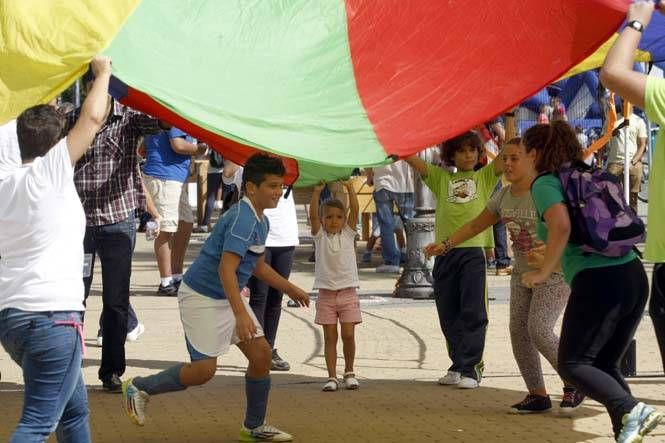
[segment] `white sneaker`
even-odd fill
[[[102,336],[98,336],[96,339],[96,342],[98,347],[102,347],[103,343],[103,338]]]
[[[456,385],[460,383],[461,377],[461,373],[453,371],[448,371],[446,375],[438,380],[439,385]]]
[[[350,372],[344,374],[344,380],[345,388],[348,390],[355,390],[359,388],[359,383],[354,373]]]
[[[259,442],[263,441],[280,442],[289,442],[293,440],[293,436],[273,426],[266,424],[264,424],[253,429],[248,429],[243,425],[241,428],[239,441],[246,442]]]
[[[143,334],[145,331],[145,327],[142,323],[138,323],[138,325],[131,331],[127,334],[127,341],[133,342],[138,340],[139,336]]]
[[[377,267],[376,270],[377,273],[382,273],[393,274],[400,273],[400,267],[395,265],[392,265],[384,264]]]
[[[149,401],[150,396],[145,392],[141,391],[132,384],[133,379],[125,381],[122,385],[122,402],[123,408],[132,421],[139,426],[143,426],[145,422],[145,410]]]
[[[469,377],[466,377],[462,376],[457,386],[458,388],[463,389],[474,389],[479,387],[479,382],[473,378]]]

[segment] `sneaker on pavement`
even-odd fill
[[[582,404],[586,396],[580,392],[580,391],[573,387],[563,387],[563,396],[562,400],[560,404],[560,409],[562,413],[571,413],[579,408]]]
[[[140,426],[143,426],[145,422],[145,412],[150,396],[145,392],[141,391],[132,384],[133,378],[122,383],[122,402],[123,408],[126,413],[134,423]]]
[[[663,414],[657,411],[652,407],[640,402],[629,413],[624,415],[622,419],[623,426],[617,438],[617,442],[622,443],[635,443],[642,442],[643,438],[657,426],[663,418]]]
[[[264,424],[253,429],[248,429],[243,425],[241,428],[239,441],[246,442],[289,442],[293,440],[293,436],[273,426],[266,424]]]
[[[140,335],[142,335],[145,331],[145,327],[143,324],[139,323],[138,324],[132,331],[128,332],[126,339],[131,342],[137,341]]]
[[[362,260],[361,258],[362,263],[371,263],[372,257],[372,252],[370,251],[365,251],[362,256]]]
[[[547,412],[551,410],[552,404],[549,396],[543,396],[531,394],[528,394],[522,401],[511,406],[511,412],[516,414],[539,413]]]
[[[384,264],[377,267],[376,270],[377,273],[385,273],[389,274],[400,273],[400,267],[396,265],[392,265]]]
[[[287,307],[290,307],[295,308],[299,307],[298,303],[293,300],[288,300],[287,303]]]
[[[177,292],[179,289],[181,285],[183,280],[182,279],[176,280],[174,279],[172,282],[173,286],[175,286]]]
[[[474,389],[479,387],[479,383],[476,379],[469,377],[462,376],[459,383],[457,385],[458,388],[463,389]]]
[[[122,382],[120,378],[117,374],[112,374],[110,377],[102,380],[103,389],[107,392],[114,393],[120,393],[122,389]]]
[[[208,233],[209,230],[208,229],[207,225],[201,225],[196,227],[191,231],[194,233]]]
[[[509,276],[512,274],[512,270],[513,270],[512,266],[509,266],[505,267],[497,267],[496,270],[496,275],[499,276]]]
[[[289,371],[290,369],[290,364],[286,361],[281,358],[277,352],[277,349],[273,349],[272,352],[272,359],[271,370],[278,371]]]
[[[160,284],[157,291],[157,296],[177,296],[178,290],[175,285],[176,284],[171,283],[168,285],[164,286]]]
[[[438,380],[439,385],[456,385],[460,383],[461,377],[461,373],[453,371],[448,371],[446,375]]]

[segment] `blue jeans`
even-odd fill
[[[21,419],[10,441],[15,442],[44,442],[54,430],[59,442],[91,442],[87,395],[81,371],[82,351],[81,337],[75,327],[56,323],[60,321],[72,321],[81,322],[81,312],[28,312],[11,308],[0,311],[0,343],[13,360],[22,367],[25,386],[24,403]]]
[[[124,347],[128,328],[129,295],[132,259],[136,236],[136,228],[135,219],[133,215],[122,221],[111,225],[87,226],[84,241],[84,252],[93,254],[91,276],[84,279],[86,300],[89,294],[94,269],[95,255],[99,256],[102,267],[102,295],[103,305],[101,329],[103,333],[102,357],[99,372],[99,379],[103,381],[108,380],[114,374],[121,376],[125,370],[125,351]]]
[[[415,205],[413,193],[397,193],[383,189],[373,192],[373,196],[376,207],[376,212],[380,228],[381,237],[382,253],[384,264],[396,266],[400,265],[401,254],[397,247],[394,234],[395,226],[393,214],[393,205],[397,206],[401,218],[405,222],[415,216]]]

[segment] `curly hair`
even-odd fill
[[[583,155],[583,150],[572,128],[566,121],[558,120],[548,124],[538,124],[531,127],[525,132],[522,138],[522,141],[527,153],[535,149],[537,154],[536,159],[536,168],[539,173],[548,172],[555,172],[565,163],[581,159]]]
[[[483,152],[483,144],[479,136],[475,132],[467,131],[467,132],[446,141],[440,145],[441,157],[442,162],[449,166],[454,166],[454,157],[455,153],[464,147],[469,146],[477,150],[479,157]]]

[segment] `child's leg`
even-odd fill
[[[473,378],[480,382],[484,368],[483,357],[488,320],[487,307],[486,267],[484,252],[481,248],[464,248],[455,251],[459,251],[454,258],[459,262],[459,272],[457,278],[459,283],[460,309],[460,315],[462,334],[462,343],[457,358],[462,366],[462,376]]]
[[[238,347],[248,359],[249,363],[245,378],[246,402],[246,414],[244,422],[244,426],[249,429],[264,425],[271,382],[269,373],[272,360],[272,354],[270,346],[264,337],[259,337],[246,342],[241,342],[237,344]]]
[[[341,323],[341,335],[343,343],[343,350],[345,362],[345,373],[354,372],[355,346],[355,323]]]
[[[441,330],[445,338],[449,357],[452,363],[448,371],[462,372],[462,368],[461,364],[458,360],[458,352],[461,347],[462,341],[462,336],[460,316],[460,304],[456,262],[451,256],[456,254],[455,249],[445,256],[440,256],[436,258],[433,270],[434,283],[433,284],[435,301]]]
[[[567,303],[570,293],[570,288],[559,274],[553,277],[559,280],[558,284],[549,285],[537,287],[533,289],[533,296],[528,321],[528,332],[532,342],[539,351],[556,370],[558,367],[558,358],[559,338],[556,332],[554,331],[555,325]]]
[[[545,396],[548,395],[545,387],[539,353],[530,336],[528,328],[529,321],[533,319],[529,317],[530,308],[532,303],[532,290],[523,286],[519,282],[520,274],[513,274],[511,281],[510,310],[510,315],[509,326],[513,353],[523,379],[530,394]]]
[[[217,366],[217,358],[213,357],[211,358],[194,361],[191,363],[178,364],[158,373],[144,377],[136,377],[132,380],[132,384],[140,390],[152,395],[178,391],[183,390],[190,386],[196,386],[204,384],[214,376]]]
[[[337,324],[327,324],[323,325],[324,335],[324,354],[329,378],[336,378],[337,350],[337,341],[338,337]]]

